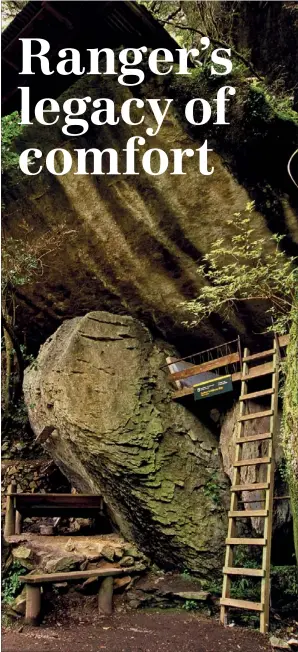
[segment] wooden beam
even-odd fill
[[[251,413],[247,413],[240,417],[238,420],[244,422],[249,420],[253,420],[258,418],[269,417],[273,415],[273,411],[271,410],[268,410],[259,412]]]
[[[226,606],[238,608],[243,609],[251,610],[255,611],[262,612],[264,607],[263,604],[250,601],[240,600],[229,598],[221,598],[220,600],[220,604]]]
[[[41,575],[30,575],[22,576],[18,579],[21,583],[30,584],[40,584],[56,582],[75,581],[92,577],[103,577],[127,575],[135,571],[135,567],[120,568],[112,567],[101,568],[83,571],[60,572],[56,573],[49,573]]]
[[[255,458],[243,459],[235,461],[234,465],[235,467],[248,466],[253,466],[261,464],[269,464],[271,461],[271,457],[267,456],[265,457],[259,458]]]
[[[273,363],[270,362],[255,366],[248,370],[243,380],[249,380],[253,378],[259,377],[273,373],[274,371]],[[173,380],[177,379],[190,377],[205,370],[206,371],[206,367],[202,368],[206,364],[211,364],[211,362],[201,365],[196,365],[190,370],[185,370],[182,372],[177,372],[174,374],[170,374],[169,380]],[[186,387],[174,392],[172,396],[174,400],[193,394],[193,387]],[[279,336],[279,345],[282,347],[287,346],[289,339],[289,335]],[[237,382],[242,380],[242,372],[239,371],[232,374],[232,382]],[[184,372],[187,375],[181,376]],[[239,360],[239,354],[233,354],[238,356]],[[207,370],[211,370],[209,366]],[[245,398],[249,398],[248,394]],[[225,358],[221,358],[222,361]],[[218,361],[212,361],[217,363]]]
[[[278,342],[280,347],[284,347],[288,345],[290,340],[290,338],[289,334],[285,334],[287,335],[279,336],[278,338]]]
[[[258,517],[267,517],[268,515],[268,511],[267,509],[263,509],[247,510],[243,509],[245,510],[229,511],[228,513],[228,517],[230,518],[234,518],[251,517],[249,518]],[[258,502],[257,499],[256,502]]]
[[[236,363],[240,361],[239,353],[233,353],[228,355],[203,363],[199,365],[194,365],[190,368],[177,372],[170,374],[168,378],[173,381],[191,377],[198,374],[203,372],[221,368],[221,367]]]
[[[272,348],[255,354],[251,354],[245,358],[243,358],[244,363],[245,362],[249,362],[255,360],[261,359],[267,357],[272,356],[274,352],[274,349]]]
[[[254,491],[257,490],[263,490],[263,489],[267,490],[269,487],[269,483],[265,482],[263,483],[252,483],[240,484],[232,486],[230,489],[231,492]]]
[[[266,544],[266,539],[264,538],[240,538],[235,537],[231,538],[227,538],[226,541],[226,545],[249,545],[265,546]]]
[[[36,442],[41,444],[46,442],[54,431],[56,430],[56,427],[52,425],[48,425],[47,427],[46,425],[36,438]]]
[[[263,569],[248,568],[232,567],[224,567],[223,570],[223,574],[232,575],[238,575],[254,577],[264,577],[265,573]]]
[[[245,394],[245,395],[239,397],[239,401],[248,400],[249,400],[267,395],[270,395],[274,393],[274,391],[272,388],[268,388],[268,389],[258,391]]]

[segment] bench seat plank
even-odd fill
[[[53,573],[47,573],[40,575],[28,575],[19,577],[19,582],[27,584],[41,584],[55,582],[75,581],[92,577],[102,577],[127,575],[137,570],[135,566],[130,567],[118,568],[113,567],[107,568],[108,567],[82,571],[61,572]]]
[[[102,511],[103,505],[103,500],[100,495],[76,494],[58,494],[24,493],[14,493],[10,495],[13,497],[15,509],[24,516],[83,516],[94,516],[97,512]]]

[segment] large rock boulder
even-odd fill
[[[171,175],[170,170],[159,176],[147,176],[138,161],[138,175],[74,175],[75,168],[66,175],[54,176],[44,170],[37,176],[20,175],[5,179],[3,224],[6,237],[28,242],[29,251],[39,251],[40,243],[65,225],[67,236],[56,238],[43,261],[43,274],[37,277],[37,282],[27,284],[18,295],[17,319],[29,342],[43,342],[63,321],[99,308],[113,313],[128,314],[141,319],[151,327],[158,327],[165,338],[185,345],[184,336],[191,337],[183,322],[193,319],[183,304],[199,295],[204,280],[198,270],[201,261],[215,239],[220,237],[228,244],[235,233],[233,225],[227,223],[235,212],[241,212],[252,198],[257,200],[251,223],[257,238],[266,238],[267,248],[275,246],[270,240],[271,232],[287,233],[284,244],[290,254],[295,256],[298,239],[297,220],[287,198],[295,188],[285,171],[297,135],[294,125],[271,114],[262,95],[251,90],[249,83],[227,80],[237,87],[237,94],[228,110],[229,127],[202,127],[190,134],[174,110],[170,110],[157,136],[149,138],[145,130],[152,125],[152,114],[146,107],[143,125],[132,127],[123,124],[91,129],[82,137],[61,136],[62,120],[47,130],[35,122],[23,131],[18,144],[18,152],[30,147],[39,147],[45,155],[53,148],[116,148],[121,156],[130,136],[145,136],[146,145],[140,154],[151,148],[160,148],[167,152],[172,148],[192,148],[200,146],[206,137],[213,150],[210,154],[210,164],[215,168],[212,177],[200,174],[195,159],[188,159],[183,178]],[[264,310],[247,305],[244,315],[240,312],[229,319],[230,337],[222,329],[222,322],[212,319],[191,330],[193,336],[203,338],[202,349],[235,337],[235,329],[250,339],[251,333],[264,331]],[[175,98],[175,109],[182,111],[187,99],[206,96],[214,107],[214,83],[203,86],[203,78],[172,75],[169,88],[151,79],[138,90],[143,98],[162,97]],[[59,98],[60,104],[72,97],[113,98],[118,108],[136,92],[115,83],[115,76],[81,78]],[[279,157],[271,157],[275,147]],[[278,194],[274,191],[278,179]]]
[[[168,568],[189,568],[202,576],[220,569],[222,565],[222,554],[227,525],[228,481],[223,471],[216,437],[188,410],[171,399],[171,388],[167,379],[166,356],[173,353],[171,347],[160,341],[154,341],[142,323],[130,317],[114,315],[106,312],[93,312],[64,323],[42,347],[36,361],[26,374],[24,389],[31,425],[37,435],[46,426],[54,426],[54,430],[45,445],[53,458],[75,487],[81,491],[102,494],[108,506],[114,523],[124,536],[133,541],[157,563]]]

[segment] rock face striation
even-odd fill
[[[296,134],[294,125],[285,121],[277,122],[267,107],[263,107],[261,95],[250,89],[249,84],[231,80],[237,87],[237,95],[229,110],[229,126],[225,128],[212,126],[212,142],[207,132],[188,133],[175,111],[170,109],[159,133],[149,139],[145,130],[152,127],[152,115],[145,110],[143,124],[133,128],[123,124],[90,128],[86,134],[75,138],[61,134],[62,121],[48,129],[34,123],[23,131],[17,146],[19,152],[31,147],[39,147],[45,156],[49,150],[62,146],[74,155],[74,148],[115,148],[120,153],[131,136],[146,137],[147,148],[158,148],[168,152],[173,148],[192,148],[201,146],[208,135],[211,144],[210,165],[215,166],[212,177],[201,175],[193,159],[188,159],[183,178],[168,173],[151,177],[140,168],[137,175],[76,175],[72,172],[57,177],[43,170],[42,174],[30,177],[23,175],[6,178],[3,221],[6,238],[25,239],[33,248],[62,224],[68,234],[47,253],[43,274],[35,282],[22,287],[17,321],[27,330],[30,323],[28,339],[41,343],[62,321],[98,309],[120,314],[128,314],[145,322],[150,327],[157,327],[165,338],[180,345],[178,340],[190,335],[183,322],[193,318],[183,304],[199,295],[204,280],[198,270],[203,258],[216,238],[222,238],[226,244],[235,233],[233,224],[227,224],[235,212],[243,211],[248,201],[255,198],[255,192],[250,193],[236,176],[249,180],[248,187],[275,187],[269,173],[274,143],[273,136],[277,133],[279,157],[274,162],[275,177],[283,179]],[[297,220],[287,198],[292,189],[290,180],[285,190],[263,197],[257,203],[258,210],[253,213],[252,224],[258,238],[265,238],[269,248],[271,231],[288,234],[285,242],[293,256],[298,241]],[[175,107],[182,111],[187,99],[206,96],[213,106],[214,88],[203,85],[203,79],[181,80],[175,76],[168,87],[156,84],[152,79],[142,86],[142,97],[175,97]],[[133,95],[133,91],[115,84],[115,78],[103,75],[99,78],[88,76],[79,80],[59,98],[60,104],[72,97],[112,98],[118,108]],[[251,330],[261,332],[264,328],[264,315],[247,306],[244,320],[238,315],[229,321],[232,336],[237,332],[249,336]],[[221,321],[213,319],[192,330],[192,336],[203,338],[207,348],[233,337],[223,337]],[[250,124],[251,117],[256,115],[261,122]],[[261,171],[257,176],[255,170],[260,159]],[[279,151],[282,142],[286,151]],[[137,110],[133,120],[139,119]],[[248,140],[247,150],[242,150]]]
[[[184,407],[171,400],[171,388],[166,377],[169,371],[163,366],[167,355],[173,354],[173,349],[161,341],[153,340],[147,328],[140,322],[130,317],[101,312],[93,312],[66,322],[42,346],[36,362],[26,373],[24,389],[31,425],[37,435],[46,426],[54,426],[54,430],[44,446],[74,486],[80,491],[99,493],[103,495],[116,528],[127,538],[133,541],[156,562],[166,568],[188,568],[202,576],[220,570],[226,527],[226,510],[228,503],[228,480],[223,471],[217,440],[214,434]]]

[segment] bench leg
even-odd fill
[[[113,610],[113,577],[110,576],[103,579],[100,586],[98,596],[98,608],[99,614],[104,615],[111,615]]]
[[[17,510],[16,509],[15,518],[15,534],[17,535],[21,534],[22,530],[22,514]]]
[[[26,604],[25,623],[29,625],[34,626],[38,625],[40,621],[41,599],[41,587],[37,585],[32,585],[26,584]]]
[[[4,529],[4,538],[6,539],[7,537],[15,534],[15,515],[14,498],[10,494],[16,492],[16,485],[12,483],[9,487],[6,502],[6,509]]]

